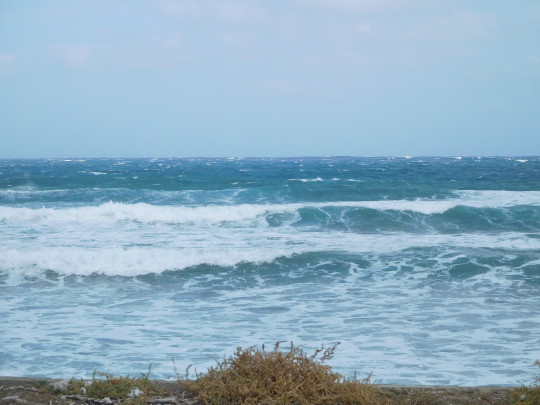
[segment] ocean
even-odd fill
[[[307,351],[341,342],[330,365],[344,375],[368,376],[376,383],[481,385],[486,384],[517,385],[528,382],[536,370],[533,364],[540,354],[540,157],[386,157],[380,158],[332,157],[325,158],[71,159],[0,160],[0,375],[42,377],[90,377],[94,371],[135,376],[152,366],[151,378],[174,378],[173,357],[180,372],[191,363],[201,372],[237,348],[283,341],[304,345]]]

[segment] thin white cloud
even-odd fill
[[[113,65],[118,67],[139,69],[140,68],[147,68],[168,69],[183,64],[189,56],[189,52],[186,48],[186,41],[183,35],[176,33],[161,34],[123,43],[121,46],[117,44],[113,53],[110,49],[99,56],[107,60],[101,64]]]
[[[4,53],[0,53],[0,64],[9,64],[15,61],[15,56],[11,54]]]
[[[163,38],[162,42],[164,46],[165,47],[172,50],[178,50],[182,48],[184,43],[184,38],[181,34],[176,34],[172,36],[164,39]],[[161,38],[157,38],[158,41]]]
[[[529,4],[529,10],[528,14],[530,18],[536,21],[540,21],[540,5],[536,4]]]
[[[373,28],[371,23],[367,22],[362,22],[356,24],[353,29],[354,32],[363,34],[372,32]]]
[[[274,94],[289,95],[297,94],[302,90],[302,86],[298,82],[290,80],[276,79],[263,79],[257,82],[257,87],[263,90],[266,94],[270,93]]]
[[[167,15],[201,20],[208,19],[224,23],[256,23],[266,18],[266,13],[264,9],[258,6],[252,1],[243,1],[237,0],[233,1],[203,0],[164,0],[157,4],[157,9]]]
[[[49,45],[48,50],[55,59],[72,68],[81,69],[86,68],[107,69],[112,67],[119,68],[132,68],[136,69],[143,68],[170,68],[183,63],[188,57],[188,52],[184,35],[171,31],[165,32],[152,33],[153,35],[143,35],[130,38],[118,38],[111,35],[106,45],[97,44],[93,45],[83,44],[59,44]]]
[[[91,60],[92,56],[92,51],[90,46],[82,44],[74,45],[68,45],[64,44],[60,45],[51,45],[52,52],[65,63],[72,67],[80,68],[88,66]]]
[[[238,1],[224,1],[217,2],[213,1],[212,3],[217,7],[217,17],[223,21],[234,23],[254,23],[262,20],[265,18],[266,14],[264,10],[254,5],[253,3],[245,1],[244,2]]]
[[[249,34],[242,33],[242,34],[230,32],[225,32],[220,38],[225,42],[235,46],[241,47],[245,47],[254,44],[254,39],[253,35]]]
[[[475,13],[465,10],[461,10],[449,16],[434,19],[431,24],[426,26],[426,34],[431,36],[434,39],[466,39],[483,38],[491,35],[497,24],[496,18],[492,15],[488,13]]]
[[[407,6],[412,4],[413,0],[339,0],[296,0],[298,3],[311,6],[318,6],[337,10],[341,10],[357,12],[361,12],[373,10],[381,10]]]
[[[181,16],[194,17],[199,16],[203,10],[201,2],[193,0],[164,0],[159,2],[157,6],[158,10],[165,13],[165,14]]]
[[[0,53],[0,72],[7,71],[11,70],[10,69],[13,65],[16,59],[14,55],[6,53]]]

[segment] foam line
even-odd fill
[[[63,246],[12,248],[0,248],[0,272],[26,275],[39,274],[49,269],[63,274],[87,275],[95,273],[130,276],[152,273],[160,273],[167,270],[179,270],[203,264],[227,267],[243,263],[259,264],[272,262],[281,257],[310,253],[346,252],[355,255],[377,255],[403,251],[413,248],[438,248],[451,251],[457,249],[479,249],[492,248],[506,250],[540,250],[540,240],[511,232],[495,234],[427,235],[393,234],[369,235],[347,234],[346,238],[338,237],[332,232],[303,234],[268,242],[266,233],[261,232],[257,234],[248,234],[241,240],[233,239],[225,244],[221,238],[212,239],[209,235],[203,246],[195,247],[176,246],[164,247],[143,247]]]
[[[518,205],[540,205],[540,192],[533,191],[523,192],[491,191],[457,191],[458,198],[443,200],[390,200],[368,201],[346,201],[315,203],[277,204],[250,204],[199,206],[190,207],[186,206],[157,206],[144,203],[130,204],[109,202],[96,206],[91,206],[64,208],[42,208],[38,209],[5,207],[0,207],[0,220],[17,221],[78,221],[82,222],[109,221],[163,222],[170,223],[210,223],[231,222],[255,219],[264,215],[274,213],[291,213],[303,208],[347,207],[354,208],[367,208],[381,210],[415,211],[426,214],[433,214],[442,213],[459,205],[481,208],[486,207],[500,208]]]

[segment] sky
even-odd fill
[[[81,157],[119,157],[382,156],[540,155],[540,1],[534,0],[46,0],[0,0],[0,158]]]

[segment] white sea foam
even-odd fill
[[[362,234],[328,229],[324,232],[307,232],[303,227],[287,226],[299,220],[299,210],[307,208],[326,209],[333,207],[361,207],[382,210],[408,210],[429,213],[443,212],[457,205],[503,207],[515,205],[539,205],[540,192],[458,191],[456,199],[411,201],[403,200],[259,205],[251,204],[224,206],[158,206],[146,204],[107,203],[102,205],[60,209],[46,208],[39,209],[0,207],[0,219],[3,223],[3,231],[0,235],[0,270],[38,274],[49,269],[65,274],[86,274],[95,273],[133,275],[160,272],[203,264],[230,266],[243,262],[255,263],[272,261],[281,256],[314,252],[349,252],[355,254],[381,254],[421,247],[461,248],[484,248],[516,250],[540,250],[540,240],[517,232],[449,234],[428,234],[390,233]],[[287,214],[279,226],[269,226],[269,214]]]
[[[296,181],[305,183],[310,182],[322,182],[325,180],[320,177],[316,177],[318,178],[296,178],[288,179],[288,181]]]
[[[152,248],[109,248],[91,249],[76,247],[51,247],[26,250],[12,249],[0,251],[0,269],[11,274],[22,275],[37,275],[46,270],[50,270],[63,274],[88,275],[95,273],[113,276],[134,276],[153,273],[160,273],[167,270],[179,270],[202,264],[224,266],[233,266],[243,262],[258,264],[272,261],[281,256],[289,256],[295,252],[291,249],[274,250],[270,249],[253,249],[201,248],[168,249]]]
[[[517,191],[495,190],[461,190],[456,192],[459,197],[460,205],[482,208],[481,207],[499,208],[523,205],[540,206],[540,191]]]
[[[107,280],[96,277],[90,282],[83,280],[47,283],[46,288],[28,283],[15,294],[8,293],[0,311],[4,321],[11,326],[0,335],[7,361],[0,365],[0,374],[21,375],[38,374],[67,377],[90,377],[95,368],[123,375],[140,369],[152,361],[155,378],[173,378],[170,358],[175,357],[180,367],[193,363],[201,370],[234,351],[234,347],[288,340],[303,343],[310,352],[322,342],[342,342],[330,364],[343,373],[358,372],[361,377],[373,371],[373,381],[382,383],[483,385],[488,384],[518,384],[532,375],[538,324],[537,300],[534,291],[509,292],[507,286],[487,283],[489,292],[480,291],[476,284],[466,283],[448,284],[428,283],[394,271],[381,271],[373,277],[366,277],[366,270],[357,268],[344,278],[339,275],[319,283],[315,277],[308,282],[290,280],[287,284],[273,282],[272,277],[243,282],[225,272],[214,278],[207,275],[193,276],[185,285],[179,276],[165,284],[141,282],[137,280]]]
[[[540,206],[540,191],[523,191],[463,190],[455,192],[458,198],[442,200],[430,200],[426,199],[408,200],[346,201],[313,203],[275,204],[251,204],[192,206],[152,205],[144,203],[130,204],[110,202],[96,206],[90,206],[63,208],[42,208],[38,209],[7,207],[0,207],[0,220],[13,221],[50,221],[85,222],[104,221],[108,222],[121,221],[134,221],[144,223],[158,222],[182,224],[187,223],[227,223],[254,220],[261,220],[264,225],[264,216],[273,213],[292,213],[304,208],[311,208],[322,209],[333,207],[368,208],[378,210],[390,210],[419,212],[425,214],[433,214],[442,213],[459,205],[480,208],[488,207],[495,208],[501,208],[522,205]]]
[[[26,208],[0,207],[0,220],[31,221],[89,222],[100,221],[134,221],[146,223],[154,222],[177,223],[206,223],[235,222],[255,218],[269,211],[269,206],[263,205],[251,205],[245,204],[230,206],[203,206],[196,207],[174,206],[159,206],[142,203],[133,204],[115,203],[110,202],[97,206],[89,206],[63,209],[47,208],[34,209]],[[292,206],[279,211],[292,211],[297,206]]]
[[[59,242],[45,247],[40,244],[26,244],[6,245],[0,251],[0,271],[28,275],[41,273],[46,270],[52,270],[64,274],[88,275],[94,273],[130,276],[152,273],[160,273],[167,270],[179,270],[202,264],[228,267],[244,262],[256,264],[271,262],[280,257],[288,257],[295,254],[323,252],[345,252],[361,255],[386,254],[414,248],[442,248],[446,250],[478,248],[517,250],[540,250],[540,240],[517,233],[442,235],[417,235],[413,238],[408,234],[345,234],[334,232],[287,233],[278,231],[272,232],[249,232],[245,233],[227,232],[187,234],[175,237],[174,233],[154,235],[158,239],[150,246],[127,245],[122,247],[118,245],[123,239],[142,237],[148,238],[148,232],[142,235],[123,233],[119,235],[102,235],[102,239],[89,243],[62,239],[56,240],[52,234],[50,243]],[[159,238],[170,239],[168,246],[160,247]],[[72,245],[62,245],[68,241]]]

